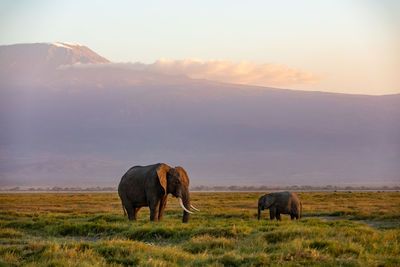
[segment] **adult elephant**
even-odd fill
[[[166,164],[162,163],[145,166],[135,166],[129,169],[122,177],[118,187],[118,193],[121,200],[124,211],[126,210],[129,220],[137,220],[137,214],[140,208],[146,206],[150,207],[150,221],[156,221],[161,220],[166,206],[168,194],[171,194],[177,198],[183,210],[183,222],[187,222],[189,218],[189,213],[192,213],[189,208],[197,209],[190,205],[189,184],[189,178],[185,170],[181,167],[172,168]]]
[[[265,209],[269,209],[270,213],[270,219],[273,220],[276,216],[277,220],[281,220],[280,214],[289,214],[292,220],[295,218],[300,220],[302,209],[302,203],[298,197],[295,193],[287,192],[274,192],[276,193],[271,193],[260,197],[258,203],[258,220],[260,219],[261,211]]]

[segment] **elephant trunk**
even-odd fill
[[[258,217],[257,215],[258,220],[260,220],[261,210],[260,206],[258,206]]]
[[[190,207],[191,207],[190,203],[190,199],[189,192],[185,192],[182,196],[182,198],[183,206],[187,209],[184,209],[183,214],[182,222],[184,223],[188,222],[189,218],[189,213],[193,213],[189,211]]]

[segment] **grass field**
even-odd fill
[[[210,266],[277,266],[283,265],[294,266],[298,265],[349,266],[400,266],[400,192],[300,192],[299,196],[303,202],[303,218],[299,221],[292,221],[286,215],[281,222],[266,220],[269,211],[263,211],[263,220],[257,221],[257,199],[264,193],[192,193],[192,203],[202,211],[192,216],[187,224],[181,224],[181,212],[176,199],[170,198],[162,222],[150,223],[148,208],[143,208],[139,213],[139,222],[130,222],[123,215],[120,201],[116,193],[36,194],[0,194],[0,266]]]

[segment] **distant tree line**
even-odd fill
[[[31,192],[40,191],[115,191],[118,189],[115,187],[98,187],[100,186],[92,187],[61,187],[57,186],[51,187],[36,187],[22,188],[17,186],[9,189],[2,189],[0,190],[13,191],[27,191]]]
[[[400,185],[390,186],[346,186],[324,185],[319,186],[301,185],[277,186],[267,186],[263,185],[259,186],[211,186],[199,185],[197,186],[193,186],[189,189],[192,191],[251,191],[275,191],[279,190],[298,191],[365,191],[369,190],[386,191],[391,190],[396,191],[400,191]],[[19,186],[11,188],[0,188],[1,191],[12,191],[41,192],[41,191],[58,192],[62,191],[67,192],[77,191],[88,192],[94,192],[117,191],[117,187],[102,187],[98,186],[94,187],[62,187],[58,186],[48,187],[17,187]]]
[[[359,190],[361,191],[366,190],[384,190],[382,191],[391,190],[400,190],[400,185],[392,186],[345,186],[323,185],[319,186],[303,185],[276,186],[264,186],[266,185],[258,186],[205,186],[201,185],[199,186],[195,186],[191,187],[191,191],[273,191],[277,190],[300,191],[330,191]]]

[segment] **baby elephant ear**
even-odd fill
[[[273,203],[274,205],[275,199],[275,197],[270,195],[266,195],[265,200],[265,208],[268,209]]]
[[[161,164],[159,168],[157,169],[157,173],[160,184],[162,187],[164,191],[164,195],[168,194],[167,193],[167,173],[170,169],[170,167],[169,166],[165,164]]]

